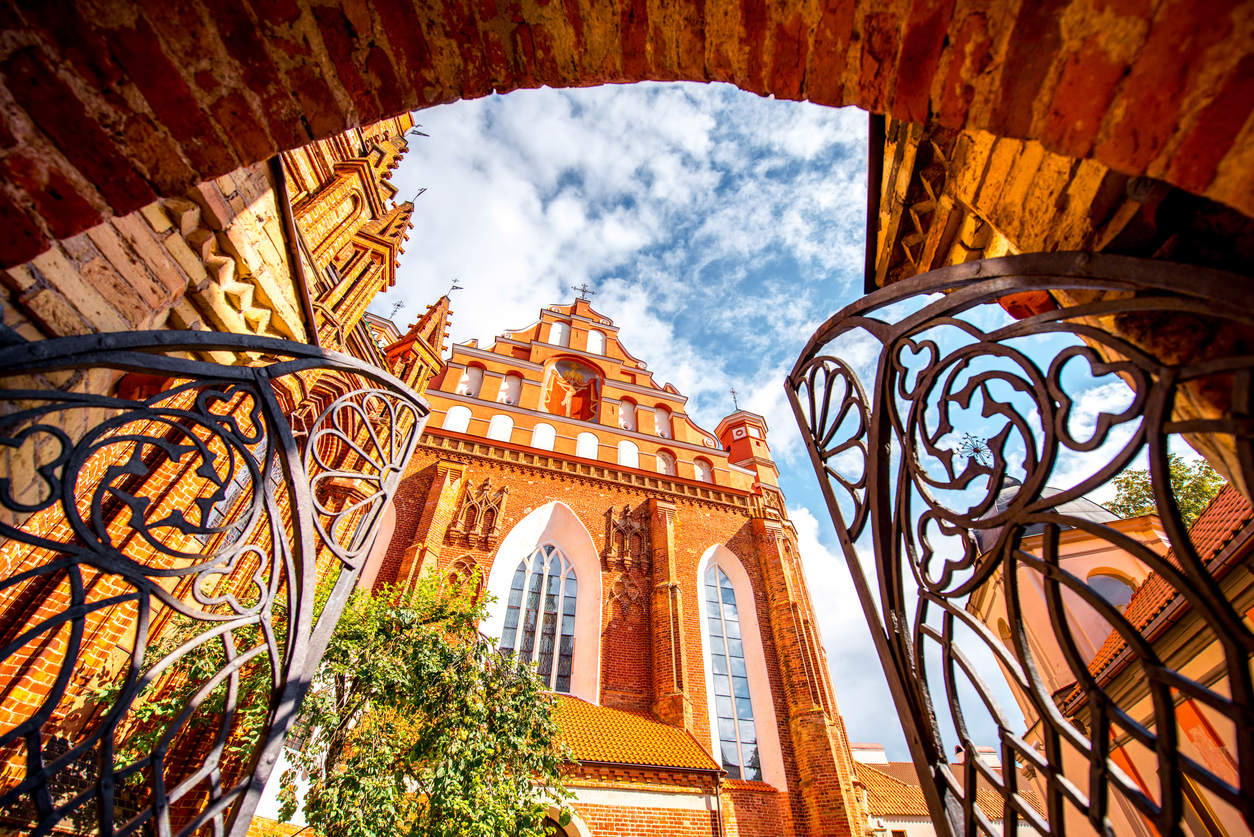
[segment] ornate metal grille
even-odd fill
[[[5,827],[31,833],[171,834],[244,834],[305,690],[370,549],[384,510],[415,448],[429,410],[424,400],[393,376],[348,356],[282,340],[215,333],[164,331],[65,338],[0,348],[0,483],[0,661],[3,709],[0,713],[0,806]],[[119,387],[116,397],[82,392],[81,375],[120,377],[105,370],[141,373],[152,393]],[[193,360],[190,351],[251,359],[246,367]],[[320,406],[296,432],[288,418],[312,402]]]
[[[1224,490],[1189,528],[1170,478],[1170,456],[1188,441],[1210,452],[1245,487],[1252,486],[1251,357],[1254,294],[1247,279],[1179,265],[1085,254],[1039,254],[981,261],[938,270],[869,295],[832,318],[812,338],[788,379],[789,396],[822,486],[938,830],[945,835],[1012,834],[1025,825],[1043,834],[1112,833],[1146,835],[1239,833],[1254,822],[1254,692],[1251,688],[1253,588],[1248,570],[1233,572],[1249,555],[1252,508],[1237,486]],[[1147,461],[1155,515],[1121,521],[1084,495],[1110,500],[1114,477]],[[1072,305],[1015,322],[995,302],[1007,295],[1044,288]],[[1001,770],[977,757],[979,745],[994,745]]]

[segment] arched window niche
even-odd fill
[[[576,456],[588,459],[599,459],[599,439],[595,434],[588,432],[583,432],[578,434],[576,442]]]
[[[714,472],[712,463],[703,458],[699,457],[694,460],[694,470],[696,480],[705,483],[710,484],[714,484]]]
[[[588,332],[587,343],[587,351],[591,354],[604,355],[606,347],[606,336],[604,332],[595,329]]]
[[[449,408],[444,418],[442,425],[443,429],[448,430],[453,432],[464,433],[468,432],[469,423],[472,416],[470,409],[462,405],[456,405]]]
[[[497,400],[500,403],[511,406],[517,406],[521,403],[522,383],[522,377],[515,373],[509,373],[504,377]]]
[[[714,641],[723,642],[722,635],[713,636],[712,619],[719,620],[719,631],[726,631],[727,616],[721,610],[722,591],[720,586],[720,608],[716,609],[707,596],[706,581],[712,568],[716,579],[726,578],[734,597],[736,614],[753,722],[761,780],[782,791],[788,789],[779,739],[779,734],[752,587],[749,577],[739,559],[723,545],[714,545],[705,552],[699,565],[696,580],[702,625],[701,636],[710,735],[717,761],[722,762],[722,752],[718,702],[716,698]],[[719,650],[730,665],[725,645]]]
[[[492,416],[486,438],[490,439],[507,442],[511,441],[513,429],[513,419],[509,416],[499,414]]]
[[[677,476],[677,461],[675,455],[667,451],[661,450],[656,453],[657,467],[657,473],[668,476]]]
[[[476,398],[478,397],[482,386],[484,371],[482,367],[472,365],[465,368],[459,382],[458,386],[456,390],[456,394]]]
[[[635,431],[638,429],[637,406],[633,400],[624,397],[619,404],[619,424],[622,429],[630,431]]]
[[[538,449],[550,451],[554,450],[556,435],[556,429],[550,424],[541,422],[536,424],[532,431],[532,435],[531,446]]]
[[[654,409],[655,432],[659,437],[669,439],[673,438],[673,433],[671,411],[666,407],[662,405],[656,405]]]
[[[534,562],[536,553],[546,546],[555,547],[568,562],[577,582],[574,619],[573,654],[569,694],[595,703],[599,703],[600,640],[602,590],[600,558],[589,532],[564,503],[553,501],[535,510],[518,522],[502,540],[488,577],[487,590],[496,598],[481,628],[488,635],[503,640],[510,597],[518,567],[525,560]]]
[[[632,468],[639,468],[639,447],[630,441],[625,440],[618,443],[618,464],[623,467]]]

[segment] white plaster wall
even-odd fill
[[[701,649],[707,699],[710,737],[714,751],[718,753],[718,732],[708,632],[708,611],[705,593],[705,574],[711,566],[719,566],[733,584],[741,627],[742,639],[763,777],[763,781],[782,791],[787,790],[787,782],[779,739],[779,733],[751,582],[739,559],[723,545],[713,545],[705,552],[698,566],[697,586],[701,620]]]
[[[488,577],[488,592],[497,599],[489,607],[489,614],[481,628],[487,635],[498,639],[502,634],[512,579],[520,561],[528,557],[541,545],[552,544],[561,548],[574,566],[578,581],[573,669],[570,694],[595,704],[599,704],[599,673],[600,669],[602,584],[599,557],[589,532],[565,503],[553,501],[533,511],[517,523],[502,541]]]

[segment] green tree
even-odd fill
[[[1186,527],[1192,524],[1226,482],[1204,459],[1198,459],[1192,465],[1180,455],[1172,453],[1168,457],[1172,492]],[[1121,518],[1128,518],[1157,512],[1148,468],[1122,471],[1112,482],[1116,487],[1115,501],[1106,504],[1109,510]]]
[[[304,741],[291,769],[281,776],[282,817],[289,820],[296,811],[296,770],[308,775],[310,786],[302,805],[307,822],[326,837],[470,837],[504,835],[544,837],[543,823],[549,802],[570,797],[559,781],[566,754],[557,744],[552,698],[531,667],[504,656],[476,628],[485,613],[485,602],[471,595],[472,585],[459,585],[430,574],[408,596],[390,589],[377,596],[356,592],[344,611],[295,725]]]

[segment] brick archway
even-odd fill
[[[156,0],[2,0],[0,14],[6,37],[0,40],[0,260],[7,266],[28,260],[58,239],[274,153],[405,110],[541,85],[568,87],[647,80],[729,81],[750,92],[835,106],[854,105],[893,116],[1038,140],[1055,153],[1095,158],[1123,174],[1152,176],[1254,215],[1254,27],[1243,0],[824,0],[357,0],[329,3],[318,0],[209,0],[172,4]]]

